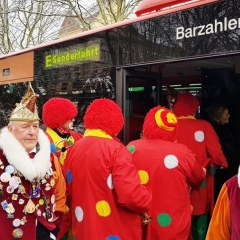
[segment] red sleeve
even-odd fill
[[[219,194],[213,213],[209,226],[206,238],[206,240],[211,240],[215,239],[222,240],[230,240],[231,238],[231,231],[230,210],[230,205],[228,193],[226,184],[224,184]]]
[[[56,211],[64,213],[66,212],[66,182],[62,172],[62,169],[59,162],[57,158],[54,154],[50,154],[53,156],[53,161],[56,171],[58,175],[58,177],[56,183]]]
[[[196,160],[195,155],[191,152],[188,148],[185,154],[185,160],[186,164],[185,169],[187,177],[187,181],[188,185],[196,190],[199,190],[201,186],[202,183],[206,177],[206,176],[202,168],[198,162]]]
[[[207,151],[209,155],[213,161],[213,163],[219,166],[226,168],[228,167],[227,161],[224,155],[220,144],[219,139],[216,133],[210,123],[206,122],[206,134],[205,139],[207,150]]]
[[[118,202],[122,205],[132,210],[140,213],[144,213],[149,209],[152,198],[151,190],[147,187],[142,185],[139,177],[138,172],[133,162],[131,153],[127,149],[126,147],[122,145],[120,150],[116,156],[116,161],[113,167],[112,173],[114,186],[117,193],[118,198]]]

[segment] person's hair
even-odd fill
[[[9,126],[13,129],[14,129],[19,121],[9,121],[8,126]],[[36,120],[36,122],[37,122],[37,121]]]
[[[16,121],[9,121],[8,126],[9,126],[13,129],[14,129],[16,125]]]
[[[213,122],[219,123],[219,119],[220,119],[223,113],[227,108],[226,106],[219,104],[215,104],[213,105],[208,108],[207,107],[207,112],[209,120]]]
[[[158,106],[148,110],[150,111],[146,114],[143,126],[143,137],[149,139],[160,139],[173,142],[176,141],[178,129],[178,125],[177,118],[170,110],[160,106]]]

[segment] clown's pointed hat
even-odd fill
[[[16,108],[13,110],[9,120],[12,121],[13,121],[34,122],[39,120],[37,108],[36,104],[37,98],[40,96],[36,94],[35,93],[29,81],[27,93],[25,95],[22,99],[21,102],[16,104]]]

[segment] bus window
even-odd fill
[[[127,143],[133,140],[139,139],[141,135],[144,119],[147,112],[153,107],[157,105],[156,97],[157,93],[156,89],[157,81],[156,79],[146,79],[142,80],[138,83],[133,79],[128,81],[128,86],[126,89],[126,99],[124,108],[126,113],[124,114],[125,120],[125,134],[124,139],[126,143]]]

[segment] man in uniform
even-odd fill
[[[13,111],[11,115],[9,124],[1,130],[0,139],[0,199],[1,197],[0,222],[1,228],[0,235],[0,239],[45,240],[56,239],[63,214],[65,210],[66,190],[66,186],[58,160],[50,151],[50,143],[47,136],[39,127],[39,119],[36,105],[36,101],[38,97],[34,92],[29,82],[27,93]]]

